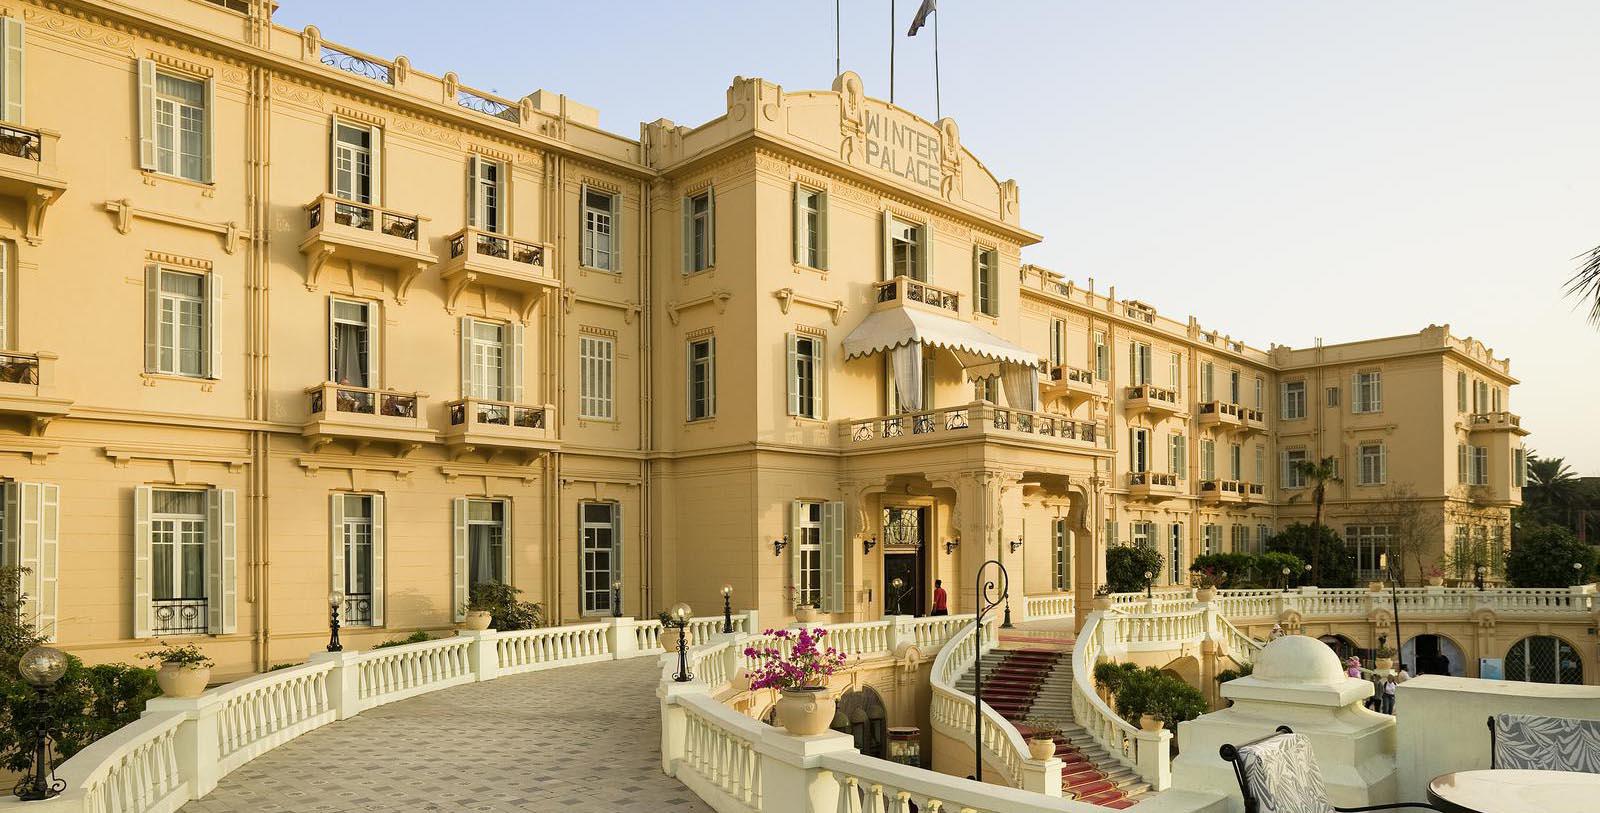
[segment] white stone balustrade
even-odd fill
[[[1075,596],[1070,593],[1056,593],[1052,594],[1025,596],[1023,620],[1028,621],[1060,619],[1073,617],[1075,609]]]
[[[1120,643],[1120,626],[1127,618],[1096,611],[1088,616],[1078,633],[1073,652],[1073,705],[1074,721],[1085,729],[1110,754],[1132,768],[1156,791],[1165,791],[1171,784],[1170,732],[1164,729],[1154,732],[1144,731],[1121,719],[1100,697],[1093,683],[1093,669],[1102,654],[1108,654],[1107,641]]]
[[[1360,618],[1377,609],[1392,609],[1397,605],[1402,614],[1412,617],[1438,616],[1458,618],[1482,608],[1503,615],[1581,616],[1589,614],[1596,606],[1596,586],[1592,584],[1561,588],[1487,588],[1481,591],[1470,587],[1405,587],[1372,591],[1365,588],[1330,588],[1305,587],[1289,590],[1219,590],[1215,602],[1221,614],[1232,619],[1275,619],[1288,610],[1298,612],[1302,618]],[[1118,609],[1126,609],[1128,605],[1118,604]]]

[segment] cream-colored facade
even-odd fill
[[[1307,490],[1286,481],[1286,455],[1339,456],[1344,482],[1328,494],[1329,525],[1364,525],[1386,486],[1404,484],[1455,527],[1494,538],[1516,502],[1522,431],[1510,409],[1510,368],[1478,342],[1432,326],[1414,335],[1308,349],[1256,348],[1021,262],[1022,249],[1041,238],[1020,226],[1019,191],[961,145],[955,121],[931,122],[867,96],[851,72],[825,91],[788,92],[761,79],[734,79],[724,116],[694,128],[652,121],[635,140],[600,131],[595,110],[544,90],[513,100],[274,23],[264,0],[20,1],[5,7],[0,179],[6,372],[0,391],[7,561],[27,566],[36,613],[61,643],[90,660],[127,659],[156,639],[201,634],[226,675],[298,659],[326,636],[329,590],[344,589],[350,646],[453,623],[474,580],[505,579],[565,623],[614,610],[640,616],[682,599],[712,613],[723,584],[773,622],[810,600],[838,621],[928,610],[937,578],[961,612],[984,559],[1006,562],[1014,595],[1075,591],[1086,608],[1109,540],[1146,541],[1179,556],[1169,582],[1197,552],[1254,543],[1259,533],[1311,515]],[[1299,391],[1305,417],[1284,414]]]

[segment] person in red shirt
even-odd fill
[[[935,579],[935,589],[933,595],[933,607],[931,613],[934,616],[943,616],[949,614],[948,607],[948,597],[947,592],[942,586],[942,580]]]

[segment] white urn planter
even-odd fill
[[[1380,657],[1375,659],[1374,669],[1378,671],[1384,671],[1391,670],[1393,666],[1393,659],[1391,658]]]
[[[1093,609],[1097,611],[1105,611],[1110,609],[1113,605],[1112,599],[1108,596],[1097,596],[1093,598],[1092,605]]]
[[[164,696],[176,698],[191,698],[200,696],[207,686],[211,672],[210,667],[168,663],[163,663],[156,676],[158,685]]]
[[[807,736],[825,733],[832,723],[836,709],[835,699],[826,687],[795,687],[781,689],[777,709],[778,723],[792,735]]]
[[[797,622],[805,623],[809,623],[814,621],[816,617],[816,608],[811,606],[802,605],[795,608],[795,618]]]
[[[1215,598],[1215,592],[1214,588],[1197,588],[1195,592],[1196,601],[1200,603],[1209,603]]]
[[[1164,726],[1163,721],[1158,718],[1148,714],[1142,714],[1140,720],[1140,728],[1145,731],[1150,732],[1160,731]]]
[[[1054,757],[1056,750],[1056,743],[1051,739],[1037,739],[1029,738],[1027,742],[1031,758],[1038,761],[1043,761]]]
[[[461,625],[464,629],[469,630],[480,631],[488,629],[492,620],[492,613],[485,611],[468,611]]]

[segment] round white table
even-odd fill
[[[1430,802],[1449,813],[1592,813],[1600,796],[1600,774],[1535,770],[1470,770],[1441,775],[1430,782],[1427,793]]]

